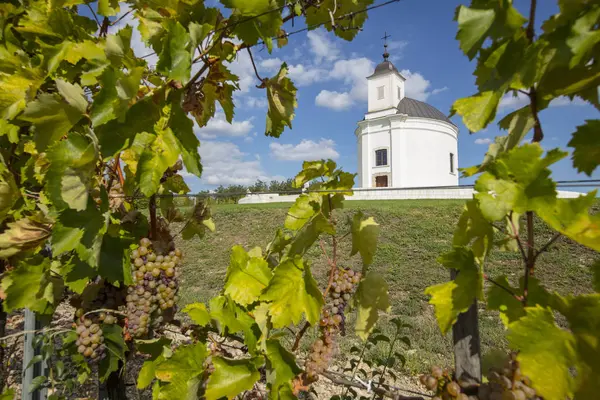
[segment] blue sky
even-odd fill
[[[447,114],[454,100],[475,93],[474,62],[470,62],[460,51],[455,36],[457,27],[453,19],[454,11],[459,2],[443,0],[427,1],[404,0],[371,12],[362,32],[351,42],[346,42],[321,29],[290,36],[289,45],[270,54],[265,49],[255,48],[253,52],[261,76],[273,76],[283,60],[290,66],[290,74],[298,89],[298,106],[292,129],[287,129],[279,139],[265,137],[266,92],[255,88],[257,81],[246,52],[242,52],[230,67],[240,78],[242,91],[236,95],[236,114],[232,125],[226,123],[221,113],[205,128],[195,130],[200,139],[205,171],[202,178],[185,177],[193,192],[202,189],[210,189],[220,184],[251,184],[257,179],[281,179],[294,176],[301,166],[302,160],[327,157],[333,158],[347,171],[356,172],[356,140],[354,134],[357,121],[362,119],[366,110],[366,78],[382,59],[384,30],[391,34],[390,47],[391,59],[407,79],[406,86],[407,96],[425,101]],[[586,119],[598,118],[598,112],[590,105],[580,101],[570,102],[564,98],[540,114],[545,136],[543,144],[546,149],[566,146],[572,132]],[[484,131],[471,135],[456,115],[452,121],[459,126],[459,167],[466,167],[479,163],[493,138],[502,134],[494,123]],[[554,179],[559,180],[588,178],[574,171],[569,158],[554,166]],[[507,113],[525,104],[523,99],[506,97],[502,102],[497,120]],[[543,1],[538,4],[538,23],[557,11],[555,1]],[[148,53],[141,43],[135,43],[138,36],[134,36],[134,50],[141,56]],[[529,1],[515,1],[517,7],[526,16]],[[472,183],[473,179],[461,179],[460,184]],[[296,26],[287,30],[297,29],[303,26],[296,21]],[[593,178],[600,178],[598,170]],[[148,62],[157,62],[151,57]]]

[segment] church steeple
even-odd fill
[[[392,36],[386,33],[382,38],[384,42],[383,62],[377,65],[373,74],[367,78],[368,82],[368,113],[377,112],[379,116],[385,109],[387,113],[395,113],[398,105],[404,96],[404,83],[405,79],[389,59],[388,45],[387,40]]]

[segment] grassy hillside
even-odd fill
[[[338,219],[341,224],[347,224],[347,215],[358,209],[371,216],[381,225],[380,241],[372,268],[383,274],[389,284],[392,307],[390,315],[384,316],[380,328],[385,331],[392,329],[387,319],[398,316],[413,326],[407,333],[412,342],[412,348],[402,350],[407,359],[406,369],[410,372],[424,371],[431,363],[451,364],[451,337],[442,337],[423,291],[427,286],[449,280],[449,273],[436,262],[436,258],[451,247],[452,233],[463,206],[463,201],[441,200],[405,200],[401,201],[358,201],[346,202],[346,209],[340,213]],[[278,227],[282,226],[289,204],[268,204],[264,205],[227,205],[215,207],[213,216],[218,230],[202,239],[180,244],[186,253],[180,304],[206,300],[219,293],[229,260],[230,247],[238,243],[249,249],[256,246],[265,247]],[[551,289],[564,294],[592,291],[589,267],[596,254],[562,237],[538,262],[537,276]],[[506,346],[503,327],[494,313],[480,311],[480,326],[483,350]],[[496,252],[486,268],[491,276],[507,274],[514,284],[521,270],[520,256],[516,253]],[[308,255],[319,282],[325,282],[326,261],[317,246]],[[360,269],[359,256],[350,260],[348,256],[351,248],[350,236],[341,242],[342,265]],[[553,235],[542,223],[538,223],[536,243],[544,243]],[[343,351],[359,340],[350,334],[344,342]],[[308,347],[310,337],[303,344]]]

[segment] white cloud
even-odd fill
[[[260,93],[264,97],[258,97],[250,96],[246,98],[246,106],[250,108],[267,108],[268,104],[264,91]]]
[[[270,59],[265,59],[260,62],[260,66],[265,69],[273,71],[274,70],[278,70],[282,64],[282,60],[278,58],[268,58]]]
[[[348,90],[343,92],[323,90],[318,94],[314,101],[316,105],[332,109],[339,111],[348,109],[356,103],[367,101],[368,89],[366,77],[371,74],[375,66],[373,62],[366,58],[362,57],[353,59],[341,60],[336,61],[328,75],[329,79],[336,80],[340,80],[347,86]]]
[[[443,86],[445,87],[433,89],[431,93],[433,95],[435,95],[448,90],[449,88],[447,86]]]
[[[247,185],[253,184],[258,179],[269,181],[273,179],[282,179],[278,176],[271,176],[265,172],[261,164],[260,160],[255,159],[247,160],[248,154],[241,151],[239,147],[233,143],[229,142],[209,141],[204,141],[199,148],[203,164],[203,174],[201,180],[204,183],[210,185],[232,185],[234,184]]]
[[[232,73],[238,76],[239,80],[240,92],[242,93],[246,93],[258,83],[258,81],[255,75],[251,60],[247,52],[245,51],[237,52],[237,56],[235,60],[227,65]]]
[[[480,145],[486,145],[491,143],[492,141],[491,139],[487,138],[478,138],[476,139],[475,139],[474,143]]]
[[[333,109],[338,111],[345,110],[351,107],[354,103],[354,102],[349,93],[342,93],[334,91],[323,90],[315,97],[315,104],[319,106],[328,108]]]
[[[208,123],[205,127],[201,128],[195,127],[195,132],[200,138],[207,139],[213,139],[217,137],[240,137],[245,136],[253,129],[252,118],[246,120],[238,121],[234,120],[231,124],[225,119],[225,115],[221,112],[218,112]]]
[[[430,81],[424,78],[423,75],[418,72],[413,72],[407,69],[401,70],[401,73],[406,79],[405,86],[406,96],[418,100],[422,101],[426,101],[428,97],[433,93],[428,90],[431,85]]]
[[[251,136],[247,136],[244,138],[244,142],[249,143],[253,142],[254,138]]]
[[[270,145],[271,155],[278,160],[291,161],[299,161],[323,159],[331,158],[332,159],[336,159],[339,157],[339,153],[335,149],[335,142],[330,139],[321,139],[317,142],[305,139],[296,145],[290,144],[283,144],[276,142],[272,142]]]
[[[396,53],[400,53],[408,44],[408,42],[406,41],[400,41],[390,40],[387,42],[388,46],[388,51],[393,52],[391,51],[396,51]]]
[[[327,77],[328,73],[326,70],[319,68],[315,68],[311,66],[306,67],[302,64],[298,64],[289,66],[289,76],[297,86],[307,86],[312,84],[323,80]]]
[[[311,51],[315,56],[315,61],[319,63],[324,60],[332,61],[338,58],[340,54],[340,51],[335,44],[330,38],[329,34],[323,29],[316,29],[307,33],[307,37],[309,41],[309,46]]]
[[[570,99],[566,96],[560,96],[550,102],[549,107],[573,106],[584,106],[590,104],[578,97],[576,97],[572,100]]]

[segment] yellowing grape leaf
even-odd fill
[[[279,137],[283,132],[285,126],[292,127],[291,121],[294,117],[294,113],[297,106],[296,94],[297,90],[293,83],[287,76],[288,71],[287,64],[283,63],[278,73],[275,77],[263,80],[263,85],[267,88],[268,109],[266,121],[265,135],[275,137]]]
[[[118,0],[99,0],[98,2],[97,9],[98,13],[103,16],[116,16],[120,9]]]
[[[0,258],[5,258],[10,257],[23,251],[34,249],[42,244],[50,237],[52,224],[41,215],[31,217],[23,218],[7,224],[7,228],[0,235]]]
[[[43,76],[37,76],[27,77],[20,74],[9,74],[0,72],[0,86],[3,90],[0,90],[0,117],[9,120],[17,116],[20,111],[24,109],[29,96],[33,96],[39,87],[43,82]]]
[[[204,303],[192,303],[187,305],[183,308],[182,312],[186,313],[189,315],[193,322],[201,326],[204,326],[210,323],[210,315],[208,312]]]
[[[360,253],[364,265],[369,265],[373,262],[373,258],[376,250],[379,232],[379,224],[376,223],[373,217],[365,218],[364,214],[360,211],[354,215],[351,229],[352,235],[352,245],[351,256]]]
[[[479,258],[484,257],[491,248],[493,244],[494,236],[494,231],[492,226],[484,217],[479,207],[479,203],[476,199],[467,201],[456,228],[454,232],[453,241],[453,246],[468,246],[472,243],[472,248],[475,256]]]
[[[314,324],[319,320],[321,307],[324,303],[322,295],[308,265],[299,256],[292,259],[286,259],[275,268],[273,277],[260,299],[271,303],[269,314],[275,328],[282,328],[292,323],[297,325],[301,320],[303,313],[308,322]]]
[[[451,115],[458,114],[463,117],[463,122],[471,132],[476,132],[485,128],[488,124],[494,120],[496,114],[496,110],[503,93],[500,91],[486,91],[472,96],[456,100],[452,106],[451,111]]]
[[[574,339],[572,334],[560,328],[555,323],[551,309],[538,306],[526,308],[526,315],[517,321],[509,325],[508,340],[511,348],[519,351],[517,356],[522,374],[530,378],[538,394],[549,400],[561,400],[572,396],[573,386],[572,377],[569,367],[574,364],[572,351],[574,344]]]
[[[213,357],[212,360],[214,370],[211,374],[208,381],[205,394],[207,400],[216,400],[224,398],[231,399],[243,392],[251,389],[260,378],[260,374],[257,369],[252,359],[245,359],[233,360],[220,357]]]
[[[482,298],[482,277],[479,267],[476,263],[472,250],[464,247],[454,247],[453,250],[439,257],[438,261],[447,268],[451,268],[458,271],[457,277],[453,280],[448,282],[428,287],[425,291],[425,294],[432,296],[429,302],[435,307],[435,314],[441,331],[445,335],[456,321],[459,314],[468,310],[475,300]]]
[[[390,308],[387,282],[381,275],[371,270],[360,282],[353,300],[354,307],[357,307],[357,317],[355,327],[355,331],[358,336],[364,340],[366,340],[374,328],[379,316],[379,311],[385,312],[389,312]]]
[[[600,120],[586,120],[585,124],[577,127],[576,131],[567,145],[574,149],[572,154],[573,166],[580,172],[584,172],[590,177],[600,163]]]
[[[284,223],[284,227],[291,230],[299,230],[319,212],[321,207],[322,197],[320,193],[310,193],[308,194],[304,194],[298,197],[293,205],[289,209]]]
[[[262,291],[268,284],[273,275],[266,261],[261,256],[255,257],[245,251],[240,245],[233,247],[225,280],[224,293],[229,296],[236,302],[241,305],[245,306],[256,301],[260,295]]]
[[[516,321],[525,315],[525,310],[522,303],[505,290],[495,285],[490,285],[487,295],[487,309],[494,310],[498,310],[500,313],[500,317],[504,325],[507,326],[512,322]],[[510,289],[515,293],[519,294],[519,289],[515,288],[512,288],[505,275],[493,279],[494,281],[506,288]]]
[[[139,183],[139,187],[142,193],[148,197],[157,192],[160,184],[160,180],[167,169],[173,165],[178,160],[179,150],[179,146],[171,128],[164,129],[155,129],[157,135],[150,148],[146,148],[141,154],[137,167],[137,172],[136,177]]]
[[[0,223],[2,223],[14,204],[20,198],[20,192],[17,186],[12,173],[8,169],[4,163],[4,158],[0,154]],[[0,121],[0,127],[2,122]]]
[[[555,203],[547,204],[540,204],[536,210],[539,215],[546,223],[559,232],[572,239],[580,243],[597,251],[600,251],[600,213],[591,214],[591,207],[596,203],[596,191],[592,191],[586,195],[581,195],[580,197],[572,199],[556,199]]]
[[[301,188],[304,184],[313,180],[320,177],[329,177],[333,174],[337,167],[334,161],[329,159],[329,160],[308,161],[304,161],[303,164],[302,171],[299,172],[294,179],[294,188]]]

